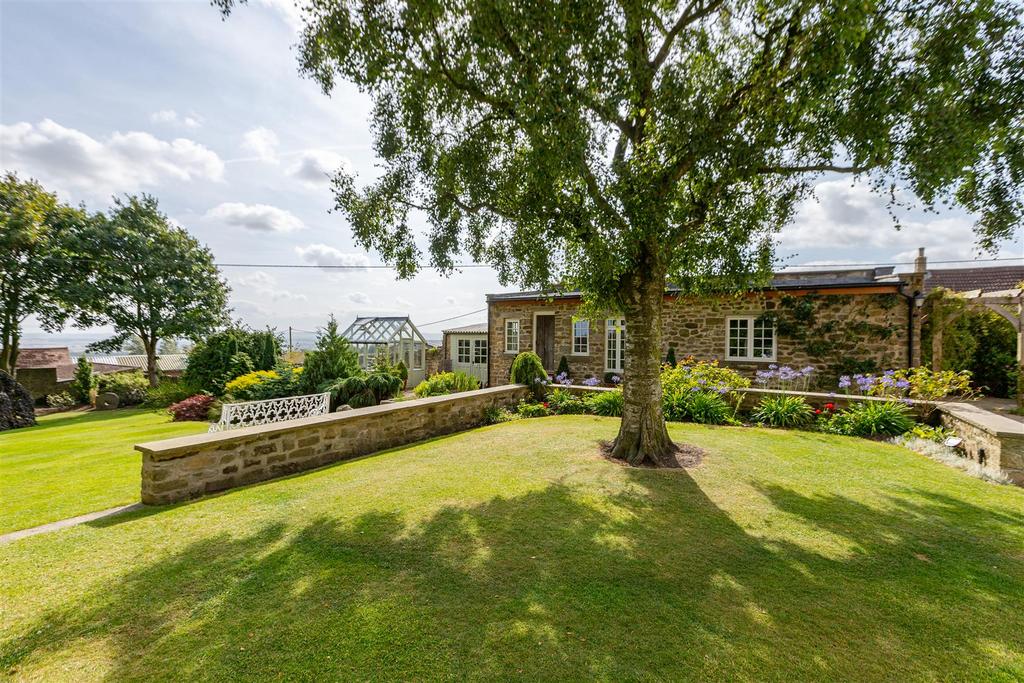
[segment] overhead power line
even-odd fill
[[[477,314],[488,310],[486,307],[480,309],[463,314],[439,320],[433,321],[428,323],[424,323],[417,325],[420,327],[426,327],[432,325],[466,317]]]

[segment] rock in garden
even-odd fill
[[[351,406],[347,404],[342,404],[335,409],[335,412],[343,412],[352,410]]]
[[[108,392],[97,395],[95,403],[95,408],[98,410],[109,410],[117,408],[119,404],[119,398],[116,393]]]
[[[10,375],[4,371],[0,371],[0,431],[35,425],[36,423],[32,398],[29,392]]]

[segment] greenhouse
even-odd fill
[[[358,354],[360,366],[364,369],[371,369],[378,353],[385,353],[392,363],[404,362],[409,371],[408,387],[413,387],[420,383],[425,377],[427,341],[407,316],[399,317],[359,317],[341,334],[347,339]]]

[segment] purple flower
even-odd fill
[[[802,374],[807,375],[811,374],[814,372],[815,368],[812,366],[805,366],[801,371]]]
[[[622,381],[621,377],[617,375],[613,375],[611,378],[612,383],[614,384],[618,384]]]
[[[910,387],[910,382],[905,379],[900,379],[895,381],[895,386],[900,389],[906,389]]]
[[[592,387],[598,385],[600,381],[594,377],[588,377],[582,381],[582,385]]]
[[[844,375],[839,378],[838,384],[839,388],[847,388],[851,386],[851,380],[850,376]]]
[[[691,392],[696,392],[700,391],[700,387],[696,386],[692,386],[690,389]]]

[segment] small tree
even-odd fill
[[[677,365],[677,361],[674,346],[670,346],[665,360],[666,364],[673,368]]]
[[[324,328],[317,333],[315,349],[306,353],[301,381],[303,392],[314,393],[320,391],[329,384],[335,384],[338,380],[348,378],[359,373],[358,356],[345,338],[340,335],[336,318],[332,314]]]
[[[276,366],[281,350],[281,339],[272,328],[255,332],[236,323],[197,342],[189,352],[186,369],[182,379],[189,384],[218,395],[223,393],[225,384],[236,377],[257,370],[271,370]]]
[[[72,397],[79,403],[89,403],[91,398],[91,391],[97,387],[97,380],[93,373],[92,364],[85,356],[80,356],[77,361],[73,380],[69,386],[68,390]]]
[[[46,331],[58,331],[71,313],[62,296],[77,285],[67,248],[70,237],[87,219],[84,209],[72,208],[59,202],[55,194],[48,192],[35,180],[21,181],[15,173],[7,173],[0,180],[0,369],[14,376],[20,347],[21,325],[28,316],[35,315]]]
[[[183,229],[171,226],[153,196],[141,195],[118,199],[109,215],[95,221],[79,235],[75,250],[89,256],[82,278],[70,294],[82,310],[75,318],[79,326],[111,325],[115,331],[114,337],[89,346],[94,349],[109,351],[118,349],[133,336],[140,338],[147,361],[147,378],[152,387],[157,384],[157,342],[164,337],[185,337],[199,339],[227,321],[227,297],[229,290],[214,262],[212,253]]]
[[[767,0],[572,0],[553,2],[323,0],[306,3],[306,24],[299,50],[301,68],[329,93],[340,78],[354,82],[374,99],[374,134],[381,171],[363,188],[343,171],[334,179],[337,205],[351,224],[358,244],[376,250],[408,278],[420,268],[422,240],[409,213],[420,212],[430,225],[428,259],[444,273],[465,253],[494,265],[501,282],[549,291],[567,287],[584,292],[584,318],[615,310],[626,320],[624,410],[612,453],[634,464],[664,462],[673,449],[663,418],[659,380],[665,286],[672,281],[688,294],[752,288],[770,280],[775,236],[824,172],[857,175],[895,202],[907,189],[927,207],[954,202],[977,214],[978,243],[990,250],[1019,230],[1023,204],[1024,14],[1013,0],[971,2]],[[235,0],[213,0],[228,12]]]
[[[556,372],[556,376],[564,374],[567,378],[569,374],[569,366],[568,362],[567,357],[563,355],[560,359],[557,368]]]

